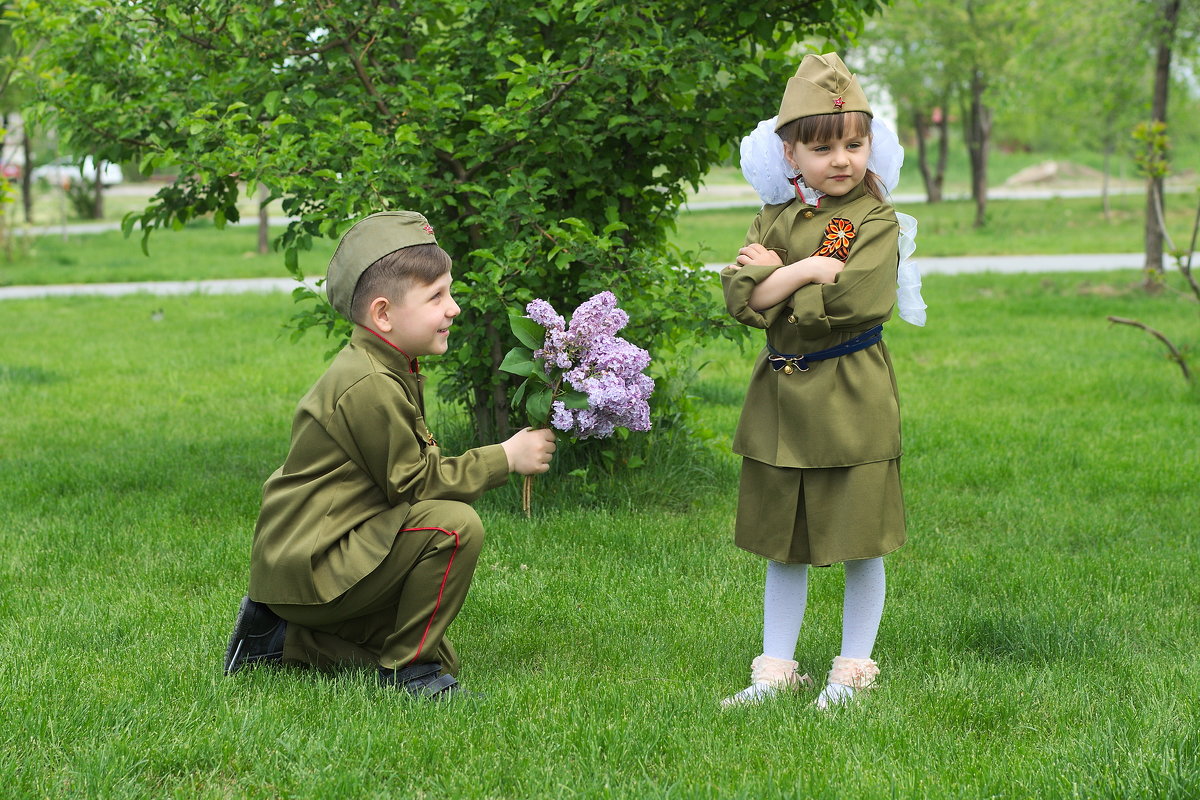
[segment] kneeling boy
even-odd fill
[[[451,327],[460,310],[451,295],[451,258],[439,247],[425,218],[413,212],[381,212],[359,221],[344,235],[330,263],[326,281],[330,304],[356,324],[351,340],[297,405],[286,462],[267,479],[252,548],[248,596],[242,602],[225,660],[226,675],[253,663],[286,661],[325,666],[341,662],[377,663],[380,683],[423,697],[443,697],[457,690],[458,658],[444,634],[465,600],[485,533],[470,502],[507,481],[510,472],[530,474],[547,471],[555,446],[552,431],[525,429],[501,444],[475,448],[456,458],[442,455],[424,420],[423,381],[417,357],[445,353]]]

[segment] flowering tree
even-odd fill
[[[43,114],[51,114],[68,143],[101,159],[178,169],[180,177],[127,222],[127,233],[181,225],[199,215],[211,214],[219,226],[238,215],[237,198],[264,185],[292,219],[279,241],[289,271],[301,277],[300,257],[315,237],[337,237],[354,218],[387,208],[412,208],[427,214],[455,263],[463,311],[443,391],[471,407],[480,432],[494,433],[508,427],[510,377],[497,370],[504,354],[506,308],[543,296],[572,304],[609,287],[625,298],[639,341],[667,347],[707,334],[722,316],[710,296],[710,277],[679,264],[689,260],[667,248],[665,232],[690,185],[729,153],[729,143],[769,112],[795,65],[798,36],[840,37],[857,29],[883,0],[653,0],[632,5],[601,0],[386,2],[183,0],[16,0],[23,38],[43,41],[39,86]],[[299,290],[304,303],[296,324],[342,334],[347,326],[319,296]]]

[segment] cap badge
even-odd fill
[[[425,224],[421,226],[424,231],[430,235],[434,235],[434,230],[429,224]]]
[[[837,111],[841,111],[841,110],[845,103],[844,99],[841,96],[833,100],[833,105]]]

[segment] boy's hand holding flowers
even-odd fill
[[[552,456],[556,449],[556,435],[549,429],[534,429],[526,427],[502,443],[508,461],[509,471],[525,475],[547,472]]]

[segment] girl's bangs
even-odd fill
[[[869,137],[871,130],[871,117],[864,112],[853,111],[844,113],[815,115],[798,119],[795,140],[804,143],[840,139],[846,136]]]

